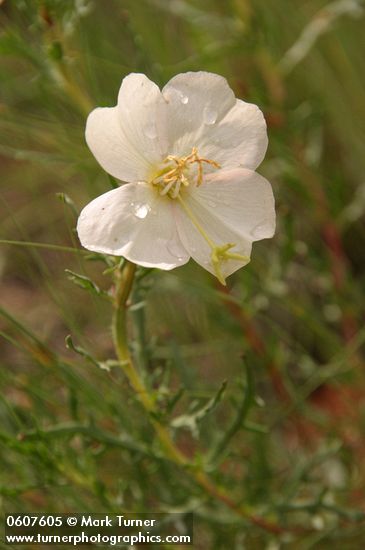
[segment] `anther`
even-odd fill
[[[197,148],[195,146],[189,155],[182,157],[178,157],[174,155],[169,155],[165,158],[164,163],[174,163],[175,166],[167,168],[161,171],[159,175],[152,180],[152,184],[161,186],[160,195],[168,195],[172,198],[177,198],[179,194],[182,185],[186,187],[190,184],[188,177],[185,175],[185,171],[188,170],[189,166],[195,163],[199,166],[197,166],[196,186],[200,186],[203,181],[203,163],[209,164],[215,168],[220,168],[220,164],[212,160],[199,156]]]

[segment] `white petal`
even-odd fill
[[[208,176],[201,186],[192,188],[191,193],[195,201],[202,205],[202,208],[210,208],[219,226],[225,226],[251,242],[272,237],[275,231],[275,208],[273,192],[270,183],[263,177],[257,173],[250,170],[240,168],[227,171],[219,170],[215,173]]]
[[[194,193],[185,193],[183,199],[193,215],[195,220],[200,226],[209,238],[215,245],[220,246],[231,243],[236,245],[230,251],[249,258],[246,260],[229,259],[222,262],[221,267],[221,272],[225,278],[248,263],[251,252],[251,242],[238,233],[233,228],[227,226],[216,216],[216,212],[214,207],[206,201],[202,201],[198,194]],[[181,206],[177,213],[177,225],[179,234],[182,242],[186,249],[194,260],[211,273],[216,275],[211,259],[212,248],[208,243],[186,212]]]
[[[218,124],[213,125],[205,131],[196,145],[200,155],[220,163],[223,169],[228,169],[242,167],[254,170],[262,161],[266,153],[268,142],[266,126],[265,120],[261,111],[256,105],[245,102],[241,100],[237,100],[235,105]]]
[[[177,206],[175,202],[165,197],[161,197],[149,184],[141,183],[130,183],[108,192],[95,199],[83,209],[78,220],[77,229],[80,240],[83,246],[90,250],[124,257],[137,264],[148,267],[156,267],[167,270],[183,265],[189,260],[189,255],[182,244],[177,231],[174,210]]]
[[[120,123],[125,134],[132,145],[152,164],[160,163],[168,154],[166,130],[166,102],[158,86],[142,74],[133,73],[125,77],[121,85],[118,96],[118,108]]]
[[[166,102],[157,86],[144,75],[132,73],[123,80],[119,91],[117,107],[95,109],[88,117],[86,128],[86,140],[95,157],[104,169],[113,176],[123,181],[148,180],[155,165],[160,163],[167,155],[167,147],[165,123],[166,117]]]
[[[87,120],[86,129],[86,140],[89,147],[99,164],[111,175],[123,181],[145,180],[151,169],[151,165],[145,156],[138,151],[129,141],[121,127],[117,107],[112,108],[98,108],[91,112]]]
[[[197,145],[205,131],[220,121],[235,104],[235,97],[225,78],[215,74],[206,72],[188,72],[173,77],[161,91],[167,102],[167,127],[168,139],[171,146],[169,153],[182,156],[190,153],[192,148]]]

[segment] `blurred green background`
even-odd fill
[[[1,299],[0,487],[2,511],[92,512],[131,511],[194,511],[196,549],[295,550],[323,549],[360,550],[365,547],[365,372],[364,368],[365,238],[365,46],[364,39],[365,3],[360,0],[192,0],[3,1],[0,6],[0,133],[1,201],[0,291]],[[183,470],[161,459],[150,423],[120,371],[109,361],[115,359],[110,331],[111,306],[107,294],[111,288],[110,260],[81,251],[74,228],[78,212],[87,202],[116,184],[97,164],[84,142],[85,115],[95,106],[114,106],[121,79],[130,72],[142,72],[162,86],[175,74],[190,70],[207,70],[226,76],[237,97],[260,105],[268,122],[269,150],[259,171],[272,182],[277,203],[278,228],[274,239],[255,244],[251,264],[229,278],[227,290],[194,263],[167,273],[140,269],[130,315],[131,346],[140,369],[156,395],[164,424],[169,425],[181,450],[208,469],[213,482],[225,488],[233,500],[282,526],[279,535],[254,525],[204,493]]]

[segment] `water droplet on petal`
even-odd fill
[[[182,262],[184,258],[181,255],[181,246],[177,245],[179,244],[172,240],[167,243],[167,249],[170,253],[171,255],[175,257],[175,258],[178,262]]]
[[[134,214],[137,218],[144,219],[149,213],[151,209],[149,205],[147,204],[137,204],[134,210]]]
[[[203,117],[205,124],[209,125],[213,125],[216,122],[218,115],[217,111],[210,109],[212,108],[206,107],[205,107],[203,115]]]
[[[185,105],[189,102],[189,98],[185,95],[181,93],[180,95],[180,99],[181,103]]]
[[[214,208],[217,206],[216,203],[211,200],[208,200],[207,203],[209,207]]]
[[[255,226],[250,232],[250,236],[255,239],[259,239],[263,238],[263,234],[266,234],[267,232],[267,226],[266,222],[261,222]]]

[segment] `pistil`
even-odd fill
[[[203,166],[206,164],[218,169],[221,165],[215,161],[199,156],[196,146],[189,155],[181,157],[169,154],[164,161],[165,167],[152,179],[151,183],[159,187],[159,192],[161,196],[167,196],[178,201],[193,224],[202,236],[209,246],[211,250],[210,260],[215,274],[222,285],[226,285],[225,277],[222,272],[222,266],[225,261],[232,260],[236,260],[248,263],[251,258],[229,251],[236,246],[234,243],[228,243],[221,245],[217,245],[209,236],[203,228],[186,202],[181,195],[181,187],[187,187],[193,182],[198,188],[203,182]],[[191,166],[197,163],[197,171],[194,181],[191,174]]]
[[[193,224],[208,244],[211,249],[211,253],[210,257],[213,269],[216,276],[222,285],[226,286],[226,281],[222,271],[222,265],[225,261],[232,260],[244,261],[246,264],[250,261],[250,257],[229,251],[237,245],[234,243],[228,243],[221,245],[217,245],[209,236],[203,228],[190,208],[182,198],[180,194],[177,198],[182,207]]]

